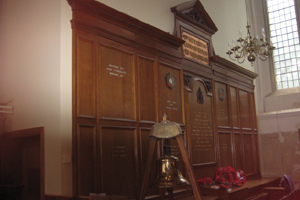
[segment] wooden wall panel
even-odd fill
[[[151,129],[149,128],[147,129],[141,129],[140,132],[140,136],[141,142],[140,140],[141,150],[141,161],[142,171],[143,173],[146,168],[149,152],[148,151],[150,147],[149,144],[150,146],[149,140],[150,142],[150,133]]]
[[[175,139],[170,139],[169,142],[171,149],[171,155],[172,155],[178,158],[179,160],[179,165],[178,167],[184,177],[187,177],[185,172],[185,168],[181,153],[177,142]]]
[[[78,35],[77,42],[77,81],[77,104],[78,108],[77,111],[77,116],[82,116],[95,117],[96,111],[96,98],[95,100],[96,94],[96,71],[95,56],[96,50],[95,46],[95,41],[79,36]]]
[[[239,100],[240,110],[241,124],[242,128],[250,128],[251,126],[250,120],[249,105],[249,99],[248,92],[241,90],[239,90]]]
[[[96,172],[94,167],[95,167],[96,162],[95,158],[96,154],[95,149],[96,131],[95,126],[89,125],[79,125],[78,129],[77,138],[77,155],[78,163],[77,165],[78,169],[77,174],[78,172],[78,177],[80,177],[77,183],[78,185],[78,189],[81,195],[88,195],[91,191],[96,189],[95,186],[96,177],[95,176]]]
[[[137,166],[136,147],[136,129],[126,128],[116,128],[118,127],[107,128],[103,127],[101,131],[101,136],[102,140],[101,145],[101,152],[102,156],[101,165],[101,170],[103,189],[101,190],[109,195],[124,195],[130,198],[134,198],[137,191]]]
[[[147,129],[141,129],[140,131],[141,137],[141,171],[142,173],[141,180],[143,180],[144,174],[146,167],[148,159],[149,153],[150,144],[149,142],[150,136],[149,138],[150,133],[150,129],[149,128]],[[156,177],[156,161],[158,158],[157,154],[155,154],[153,158],[153,160],[151,169],[149,177],[149,182],[150,184],[153,183]],[[159,193],[158,189],[152,187],[147,190],[147,195],[152,195],[159,194]],[[159,145],[158,143],[157,146]]]
[[[210,63],[206,64],[182,57],[181,47],[185,42],[176,36],[161,31],[127,15],[110,8],[99,2],[91,2],[84,0],[68,0],[73,12],[73,18],[71,22],[73,31],[73,114],[74,195],[87,195],[92,192],[127,196],[131,199],[137,199],[139,194],[148,155],[150,130],[152,125],[161,121],[164,113],[168,115],[170,121],[178,123],[183,128],[186,147],[190,156],[197,179],[209,176],[213,178],[215,170],[220,166],[231,166],[240,168],[246,171],[247,175],[254,173],[259,173],[257,169],[258,157],[256,153],[257,143],[253,140],[253,135],[257,134],[255,118],[253,87],[253,81],[255,74],[217,56],[213,56],[213,48],[211,44],[211,35],[217,30],[211,22],[209,30],[205,28],[206,24],[199,28],[196,24],[182,23],[176,29],[179,37],[182,28],[203,38],[208,45],[207,51]],[[173,155],[178,157],[182,161],[176,141],[171,140],[170,144]],[[155,161],[151,169],[150,179],[155,179]],[[147,196],[157,194],[157,190],[148,190]],[[159,142],[156,158],[160,155],[162,146]],[[195,53],[194,56],[203,56],[200,54]],[[187,75],[183,79],[183,72]],[[197,47],[192,44],[191,48]],[[179,22],[177,17],[175,23]],[[190,17],[184,14],[185,18]]]
[[[259,160],[260,162],[259,155],[259,147],[258,134],[253,134],[254,146],[254,154],[255,170],[254,168],[255,173],[260,173],[260,164]]]
[[[99,51],[99,56],[100,72],[99,76],[100,82],[100,98],[101,116],[105,118],[118,118],[136,120],[135,77],[135,71],[134,54],[130,52],[123,49],[111,47],[103,45],[99,45],[100,53]]]
[[[190,142],[191,160],[194,165],[207,163],[216,162],[215,147],[215,139],[213,129],[212,100],[211,96],[207,95],[205,87],[203,82],[200,78],[195,78],[192,84],[192,91],[188,93],[189,113],[189,120]]]
[[[220,157],[219,166],[225,167],[228,166],[233,166],[232,150],[231,133],[220,133],[218,134],[219,140],[219,151]]]
[[[226,85],[218,82],[215,82],[216,107],[216,111],[217,123],[218,126],[224,126],[229,127],[229,119],[228,104],[227,89]]]
[[[255,163],[254,162],[254,148],[252,134],[243,134],[243,141],[244,163],[244,170],[246,173],[247,174],[251,174],[255,172],[254,167]]]
[[[239,133],[234,133],[234,144],[235,150],[234,148],[235,156],[235,168],[238,169],[243,169],[243,158],[242,143],[243,145],[242,140],[242,135]]]
[[[232,87],[230,87],[230,92],[231,108],[231,115],[232,123],[232,127],[239,127],[238,115],[238,111],[237,96],[236,88]]]
[[[182,105],[182,81],[181,70],[170,65],[165,64],[163,63],[159,63],[159,72],[158,70],[159,76],[159,85],[160,99],[159,97],[160,105],[159,120],[160,122],[164,113],[164,112],[169,116],[169,120],[176,123],[183,124]],[[169,83],[175,86],[173,88],[169,88],[167,84],[167,80],[173,83]]]
[[[157,108],[156,104],[155,79],[155,75],[154,73],[156,61],[153,59],[140,56],[138,56],[138,61],[137,61],[139,73],[139,94],[140,102],[139,100],[140,110],[140,119],[143,121],[156,121],[156,112]]]
[[[252,128],[257,130],[257,124],[256,113],[255,102],[254,95],[253,93],[249,93],[250,105],[250,113],[252,125]]]

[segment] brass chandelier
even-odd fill
[[[232,60],[236,61],[240,64],[244,62],[247,57],[248,60],[252,66],[257,57],[261,60],[265,61],[269,58],[268,57],[272,56],[273,51],[275,48],[270,40],[270,42],[269,43],[266,39],[265,31],[266,30],[262,29],[262,36],[259,40],[259,37],[257,36],[253,38],[251,35],[250,30],[250,24],[249,26],[247,22],[247,35],[245,39],[242,38],[242,34],[240,29],[239,34],[239,38],[235,39],[232,40],[232,43],[228,43],[228,51],[226,52]]]

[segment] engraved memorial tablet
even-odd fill
[[[207,96],[205,87],[204,82],[193,80],[193,91],[189,93],[189,114],[190,122],[189,122],[191,142],[191,158],[194,165],[209,163],[215,162],[214,134],[213,131],[212,107],[212,101],[210,96]]]

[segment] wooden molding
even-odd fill
[[[255,73],[231,62],[228,60],[221,57],[217,55],[214,56],[211,56],[210,58],[212,62],[218,65],[223,65],[221,66],[227,69],[225,70],[229,70],[237,72],[244,76],[253,80],[254,79],[259,75]]]
[[[79,12],[87,14],[94,18],[104,20],[112,24],[115,24],[127,30],[129,30],[136,34],[144,36],[165,44],[166,45],[173,46],[174,48],[178,48],[185,42],[182,40],[174,36],[155,27],[143,22],[124,13],[118,11],[101,3],[94,0],[68,0],[69,5],[72,7],[72,12]],[[73,19],[77,19],[82,20],[80,15],[73,15]],[[97,26],[97,24],[90,22],[89,26]],[[83,21],[79,22],[83,24]]]
[[[213,34],[218,30],[216,26],[202,5],[199,0],[193,0],[195,1],[190,1],[171,8],[171,11],[177,16],[189,22],[195,26],[206,31],[207,32],[212,35]]]

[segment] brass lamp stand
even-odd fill
[[[176,139],[179,147],[188,177],[194,194],[195,200],[201,200],[200,192],[196,182],[194,173],[189,160],[187,152],[184,146],[182,135],[182,131],[180,127],[177,123],[171,122],[168,120],[166,114],[164,114],[162,123],[157,123],[152,127],[150,135],[150,146],[148,159],[146,168],[143,180],[142,187],[139,200],[144,200],[149,183],[149,178],[151,166],[153,159],[156,145],[157,141],[161,139],[165,139],[164,152],[163,157],[158,160],[158,169],[159,173],[158,180],[153,184],[160,188],[165,188],[168,192],[170,200],[174,199],[173,198],[173,187],[183,186],[188,183],[183,177],[177,167],[178,158],[170,155],[170,149],[168,144],[170,139]]]

